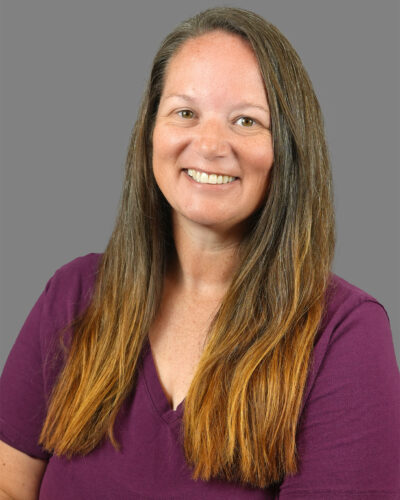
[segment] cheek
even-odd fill
[[[256,209],[257,209],[263,204],[268,187],[270,176],[270,174],[274,159],[272,146],[271,146],[263,141],[255,144],[247,149],[246,163],[248,168],[249,177],[249,182],[246,187],[248,199],[252,199]]]
[[[177,176],[179,172],[178,166],[179,146],[176,139],[176,134],[171,134],[167,127],[162,125],[162,124],[154,127],[152,146],[152,166],[155,179],[159,187],[166,197],[168,191],[174,184],[177,180]]]
[[[254,147],[248,149],[247,156],[248,160],[247,162],[249,166],[253,166],[253,170],[254,174],[261,179],[266,179],[269,175],[269,173],[272,167],[274,159],[273,150],[271,145],[266,146],[264,142],[264,144],[254,145]]]
[[[161,125],[157,126],[156,124],[153,135],[153,158],[164,159],[162,160],[172,159],[177,156],[182,149],[184,140],[183,134],[179,134],[170,128]]]
[[[160,133],[160,131],[159,127],[155,126],[153,134],[153,164],[157,163],[158,159],[163,157],[165,154],[166,145],[164,144],[165,142],[165,136],[162,136],[164,135]]]
[[[157,184],[159,188],[163,191],[163,174],[162,176],[163,169],[164,159],[163,161],[164,153],[164,147],[162,138],[162,134],[159,133],[159,129],[156,125],[153,132],[152,145],[152,163],[153,173]]]
[[[164,192],[165,175],[168,171],[167,167],[168,159],[168,146],[165,140],[165,134],[160,133],[159,127],[155,127],[153,134],[152,149],[152,163],[153,173],[157,183],[160,189]]]

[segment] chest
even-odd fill
[[[185,398],[203,351],[207,333],[212,319],[216,311],[215,304],[195,302],[182,298],[178,301],[165,301],[162,305],[158,314],[149,332],[149,339],[154,362],[160,383],[174,411]]]

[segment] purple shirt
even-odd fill
[[[0,383],[0,439],[31,456],[49,460],[40,489],[40,500],[89,499],[229,499],[334,500],[357,499],[361,500],[398,499],[400,489],[400,378],[395,356],[389,321],[384,307],[368,294],[333,274],[328,307],[316,341],[304,399],[297,440],[300,470],[298,474],[285,479],[277,492],[247,488],[221,481],[202,482],[192,480],[178,437],[185,402],[173,411],[159,382],[149,343],[145,347],[135,392],[126,400],[117,418],[114,434],[123,447],[118,453],[107,440],[88,455],[68,460],[47,454],[37,443],[45,413],[46,403],[62,361],[51,362],[58,348],[56,332],[86,307],[90,298],[100,255],[90,254],[76,259],[59,269],[50,280],[28,317],[8,357]]]

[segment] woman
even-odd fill
[[[164,41],[155,58],[148,86],[132,137],[119,215],[105,254],[81,256],[55,273],[29,316],[9,356],[1,381],[1,454],[6,472],[0,486],[9,498],[58,498],[362,498],[396,498],[398,490],[399,438],[399,380],[388,318],[383,307],[372,297],[330,272],[335,240],[331,177],[320,109],[310,81],[295,51],[277,29],[255,14],[241,9],[215,8],[204,12],[178,26]]]

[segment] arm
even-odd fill
[[[43,292],[30,312],[8,356],[0,381],[0,496],[26,500],[37,498],[44,473],[48,462],[52,455],[39,444],[39,437],[47,411],[49,397],[63,363],[64,354],[59,344],[59,332],[77,316],[86,307],[91,294],[99,258],[98,254],[90,254],[73,261],[60,268],[48,282]]]
[[[400,498],[400,378],[395,356],[389,322],[384,308],[376,302],[364,300],[339,320],[332,329],[330,340],[319,366],[300,421],[298,436],[299,473],[284,480],[280,489],[279,500],[392,500]]]
[[[41,482],[48,460],[49,454],[45,453],[37,443],[46,407],[43,372],[41,333],[43,326],[47,326],[47,322],[43,315],[46,293],[42,293],[26,320],[6,361],[0,380],[0,500],[33,500],[38,498]]]
[[[47,461],[42,459],[34,458],[10,446],[2,441],[0,441],[0,465],[1,469],[0,476],[0,500],[34,500],[38,499],[41,481],[47,465]]]

